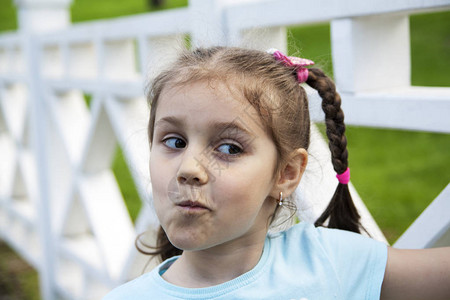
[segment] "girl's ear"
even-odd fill
[[[277,180],[275,183],[273,191],[271,196],[277,200],[281,191],[284,197],[285,198],[289,196],[294,192],[298,185],[307,165],[308,155],[306,149],[300,148],[293,151],[289,156],[287,160],[278,174]]]

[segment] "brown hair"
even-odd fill
[[[307,96],[305,91],[296,80],[296,70],[292,67],[287,67],[274,59],[272,55],[264,52],[238,48],[215,47],[183,52],[172,66],[155,78],[147,98],[150,105],[150,118],[148,126],[148,133],[150,144],[153,139],[153,131],[158,101],[164,88],[182,86],[197,81],[217,81],[225,83],[234,91],[240,93],[258,113],[269,134],[275,143],[278,153],[278,167],[282,166],[289,154],[294,150],[300,148],[308,149],[310,137],[310,122]],[[341,101],[334,84],[320,69],[310,68],[307,84],[318,91],[323,100],[323,109],[325,113],[327,131],[334,169],[339,174],[345,171],[348,165],[345,133],[344,116],[340,106]],[[323,226],[325,221],[329,219],[328,227],[344,229],[356,232],[360,232],[359,216],[351,198],[347,185],[339,184],[335,194],[327,209],[316,222],[315,226]],[[159,255],[162,260],[182,252],[171,244],[160,226],[156,247],[149,247],[155,250],[149,251],[138,248],[143,254]]]

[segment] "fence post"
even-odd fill
[[[227,35],[224,17],[224,8],[230,0],[189,0],[189,8],[191,12],[192,43],[193,47],[202,47],[222,45],[227,44]]]
[[[372,16],[338,19],[331,21],[332,51],[335,81],[341,92],[350,93],[365,91],[371,91],[388,88],[405,87],[410,86],[410,54],[409,15],[381,15],[379,16]]]
[[[18,16],[19,30],[23,36],[22,44],[25,62],[27,67],[25,80],[28,88],[28,99],[30,123],[32,130],[31,134],[32,150],[34,154],[37,173],[37,187],[36,204],[38,234],[41,246],[41,250],[39,262],[39,275],[41,295],[42,299],[51,300],[56,299],[56,291],[54,273],[55,246],[51,223],[50,188],[48,173],[48,160],[46,128],[48,121],[46,114],[46,105],[41,80],[40,62],[41,58],[37,40],[39,34],[42,33],[66,28],[70,23],[70,13],[68,8],[72,0],[15,0],[18,10]]]
[[[70,23],[70,14],[69,7],[72,1],[73,0],[14,0],[18,8],[18,20],[19,30],[30,34],[34,33],[38,33],[60,29],[66,28]]]

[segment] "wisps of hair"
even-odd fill
[[[174,256],[181,255],[182,251],[171,244],[165,232],[161,226],[160,226],[158,230],[157,237],[157,242],[156,246],[150,245],[144,242],[142,239],[144,233],[138,235],[135,241],[135,245],[137,250],[141,253],[145,255],[150,255],[154,257],[159,257],[163,261],[169,258]],[[151,250],[145,250],[149,248]]]
[[[322,108],[325,113],[326,133],[329,140],[329,146],[332,156],[332,164],[337,174],[341,174],[346,171],[348,164],[347,140],[345,134],[344,114],[341,108],[341,100],[340,96],[337,92],[334,82],[319,69],[315,68],[311,68],[306,83],[313,88],[317,90],[322,99]],[[327,208],[315,222],[315,226],[323,226],[328,219],[328,228],[336,228],[350,231],[360,233],[362,228],[360,221],[360,216],[351,197],[349,189],[347,184],[339,183],[335,192]]]

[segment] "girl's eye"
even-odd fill
[[[242,153],[242,149],[238,146],[233,144],[224,144],[222,145],[221,145],[216,149],[220,152],[231,155],[237,155],[241,153]]]
[[[185,148],[186,146],[186,142],[180,138],[172,137],[173,138],[168,138],[163,141],[164,144],[170,148],[178,149],[179,148]]]

